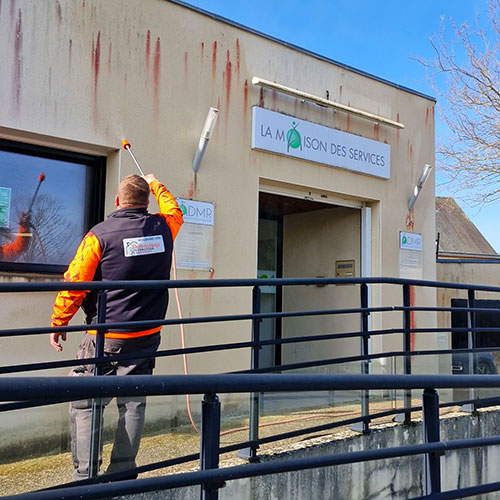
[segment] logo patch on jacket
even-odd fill
[[[132,257],[166,252],[165,251],[164,241],[162,235],[151,236],[134,238],[129,238],[123,239],[124,253],[125,257]]]

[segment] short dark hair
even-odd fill
[[[131,174],[122,179],[118,187],[117,195],[118,195],[120,205],[123,206],[131,205],[136,206],[147,206],[150,192],[149,186],[145,179],[136,174]]]

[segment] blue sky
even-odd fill
[[[239,0],[189,0],[188,3],[317,53],[380,77],[429,95],[436,96],[425,68],[411,56],[427,59],[433,58],[433,51],[429,42],[430,37],[439,33],[444,19],[445,35],[452,42],[453,33],[450,27],[450,17],[458,24],[464,23],[474,24],[477,17],[486,23],[489,3],[485,0],[378,0],[310,0],[306,2],[295,0],[280,1],[266,0],[254,0],[250,2]],[[480,209],[466,206],[462,201],[458,200],[465,212],[497,251],[500,252],[500,233],[496,219],[498,208],[496,204],[488,205]],[[452,195],[438,181],[437,195]],[[445,132],[436,113],[436,134]]]

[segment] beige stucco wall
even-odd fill
[[[215,203],[213,274],[203,271],[179,271],[179,279],[255,277],[259,186],[272,185],[279,192],[289,188],[320,201],[326,197],[351,200],[372,208],[372,276],[399,276],[399,231],[406,229],[407,201],[426,163],[434,164],[434,101],[392,86],[163,0],[55,0],[13,0],[0,7],[0,66],[3,70],[0,91],[0,137],[107,156],[106,212],[111,212],[118,178],[136,171],[130,157],[119,149],[122,138],[128,138],[144,170],[154,172],[176,196]],[[251,107],[260,106],[391,145],[391,178],[387,180],[251,149]],[[180,290],[184,313],[191,316],[250,312],[251,291],[244,289],[229,290]],[[404,123],[403,131],[252,86],[254,75],[320,96],[329,92],[330,99]],[[53,293],[26,297],[2,297],[1,317],[3,327],[39,326],[48,324]],[[434,244],[434,181],[431,177],[414,208],[415,231],[423,235],[423,279],[435,279]],[[49,346],[46,336],[29,341],[4,339],[0,357],[2,364],[24,361],[62,359]],[[251,326],[230,324],[211,326],[188,326],[186,332],[188,345],[248,340]],[[204,354],[190,357],[189,368],[192,373],[238,370],[249,366],[249,351],[243,350],[227,354]],[[190,166],[208,107],[220,108],[219,120],[196,178]],[[402,301],[399,288],[372,286],[372,306]],[[169,358],[158,363],[159,373],[182,373],[182,360]],[[167,328],[163,335],[162,349],[181,346],[177,328]],[[372,328],[401,326],[401,316],[383,317],[373,315]],[[400,345],[400,340],[374,338],[372,345],[376,352]],[[416,294],[420,304],[433,306],[436,294],[427,289]],[[306,260],[301,268],[287,270],[287,275],[307,276],[313,269]],[[72,357],[78,340],[73,334],[63,354]],[[349,253],[359,260],[359,232]],[[433,315],[417,320],[420,327],[435,323]],[[27,279],[22,276],[0,276],[2,280]],[[169,316],[177,316],[172,296]],[[423,368],[434,371],[435,364]]]

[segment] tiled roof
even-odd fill
[[[436,230],[439,235],[439,252],[445,253],[449,252],[453,253],[474,254],[497,255],[494,249],[471,221],[452,197],[436,197]]]

